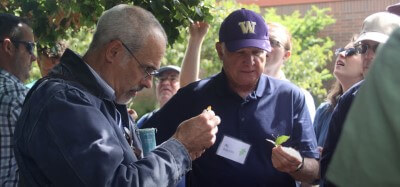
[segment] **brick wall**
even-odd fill
[[[237,0],[237,2],[244,3],[255,3],[264,8],[274,7],[280,15],[292,14],[294,11],[298,10],[302,15],[310,9],[313,4],[320,8],[331,8],[330,14],[336,19],[336,23],[335,23],[321,31],[319,35],[323,37],[328,36],[336,43],[332,50],[336,49],[336,48],[345,46],[350,40],[353,34],[357,34],[360,32],[363,20],[369,15],[376,12],[385,11],[387,6],[399,2],[399,0],[318,0],[320,1],[315,0],[311,3],[306,2],[312,0],[300,0],[294,1],[288,6],[287,1],[283,0],[279,6],[276,1],[266,0]],[[333,61],[336,59],[332,59],[327,67],[331,70],[333,70]],[[324,86],[329,89],[331,81]]]
[[[363,20],[369,15],[376,12],[385,11],[387,6],[393,4],[398,3],[400,0],[338,0],[334,1],[316,3],[300,4],[276,6],[269,6],[276,8],[278,14],[290,14],[296,10],[303,14],[310,9],[313,4],[320,8],[331,8],[331,15],[336,19],[336,23],[329,26],[322,31],[319,35],[324,37],[329,36],[335,43],[334,49],[336,48],[345,46],[349,41],[352,35],[360,32]],[[327,66],[331,69],[333,68],[333,63],[331,63]],[[267,9],[269,7],[263,6]]]

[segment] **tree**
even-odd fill
[[[32,22],[32,27],[37,40],[40,41],[40,45],[45,46],[50,46],[54,45],[56,40],[68,38],[68,30],[77,31],[84,27],[91,28],[95,25],[102,12],[118,4],[125,3],[137,5],[152,12],[164,27],[168,36],[170,44],[173,44],[179,34],[178,26],[187,26],[195,20],[212,19],[208,8],[199,0],[130,0],[132,1],[124,0],[2,0],[0,4],[0,12],[6,12],[15,14],[28,19]]]

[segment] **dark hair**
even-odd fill
[[[5,38],[9,38],[12,40],[18,40],[23,37],[23,35],[20,29],[20,24],[24,24],[28,25],[23,19],[18,17],[11,14],[4,13],[0,13],[0,40],[2,40]]]

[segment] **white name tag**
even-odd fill
[[[223,157],[239,163],[244,164],[246,158],[250,149],[251,145],[237,139],[228,136],[224,136],[223,139],[218,148],[216,154]]]

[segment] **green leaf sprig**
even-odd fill
[[[281,135],[283,136],[278,136],[275,141],[269,139],[265,139],[269,142],[270,142],[276,146],[280,145],[286,142],[290,137],[291,136]]]

